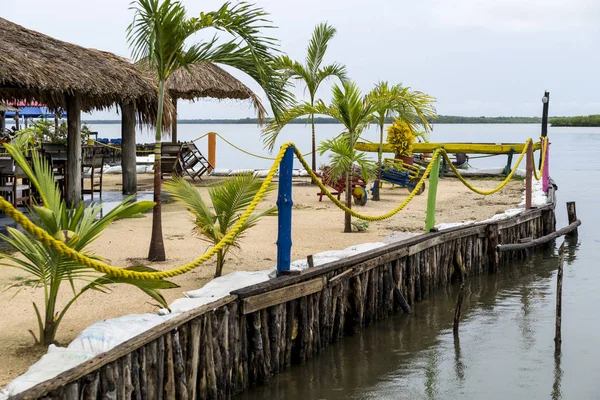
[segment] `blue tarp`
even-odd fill
[[[29,118],[43,118],[41,117],[50,118],[54,118],[55,114],[46,107],[19,107],[19,116]],[[5,115],[6,118],[14,118],[15,112],[9,112],[7,111]],[[61,117],[66,117],[66,112],[62,113]]]

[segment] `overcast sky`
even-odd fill
[[[551,92],[550,115],[575,115],[600,113],[600,81],[597,74],[600,61],[600,1],[595,0],[318,0],[258,0],[257,4],[269,12],[277,29],[271,34],[280,39],[282,50],[294,59],[304,60],[307,42],[316,23],[328,21],[339,31],[330,44],[325,63],[336,61],[346,65],[350,76],[366,92],[379,80],[398,82],[437,97],[437,112],[444,115],[487,116],[535,116],[541,113],[541,98],[545,89]],[[62,40],[115,53],[125,57],[130,55],[124,32],[134,16],[127,0],[55,0],[51,2],[39,0],[0,0],[1,16],[14,22]],[[193,104],[180,102],[179,118],[230,118],[253,117],[252,108],[245,102],[202,100]],[[219,7],[223,0],[182,0],[190,16]],[[242,73],[228,70],[258,93],[258,85]],[[321,86],[318,96],[328,101],[331,83]],[[94,113],[95,118],[114,118],[114,113]],[[193,39],[198,40],[211,36],[215,32],[208,32]],[[296,94],[303,98],[303,87],[299,85]]]

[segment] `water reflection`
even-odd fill
[[[541,321],[554,316],[554,301],[548,295],[556,285],[553,276],[557,261],[555,250],[551,247],[533,256],[530,260],[504,267],[499,275],[472,277],[466,283],[459,338],[452,333],[452,324],[459,287],[458,283],[436,292],[428,299],[413,306],[413,316],[399,315],[379,322],[329,347],[320,355],[305,365],[296,366],[272,379],[270,384],[249,390],[237,397],[241,399],[267,398],[306,399],[373,399],[456,398],[482,398],[493,389],[516,399],[531,387],[531,382],[540,372],[540,365],[551,363],[552,357],[544,358],[549,345],[553,347],[552,338],[542,340],[536,335]],[[546,376],[546,390],[556,384]],[[545,379],[534,379],[543,385]],[[560,382],[556,393],[560,393]]]
[[[562,399],[561,384],[563,375],[563,371],[561,367],[561,355],[560,351],[556,351],[554,358],[554,381],[551,396],[553,400],[557,400]]]

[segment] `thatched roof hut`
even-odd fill
[[[203,62],[189,65],[189,69],[182,68],[176,71],[169,77],[166,87],[170,96],[173,100],[183,99],[192,101],[198,98],[205,98],[250,100],[256,110],[258,119],[262,120],[266,113],[265,109],[259,97],[249,88],[240,81],[223,69],[213,63]],[[147,60],[142,60],[136,63],[137,67],[145,73],[149,73],[149,68]]]
[[[0,103],[0,112],[4,112],[9,111],[13,112],[18,111],[18,108],[13,107],[1,102]]]
[[[35,100],[45,104],[52,109],[59,107],[66,109],[66,95],[80,97],[82,111],[101,110],[122,103],[135,103],[141,122],[152,123],[156,111],[157,95],[154,83],[147,77],[140,73],[134,65],[125,59],[110,53],[94,49],[90,49],[58,40],[35,31],[27,29],[0,17],[0,30],[2,37],[0,44],[0,99],[10,101],[14,99]]]
[[[123,192],[128,193],[136,192],[135,171],[135,112],[142,123],[155,124],[158,107],[157,89],[151,77],[144,75],[129,61],[113,54],[64,42],[0,18],[0,100],[12,101],[18,99],[44,103],[51,109],[61,108],[67,110],[68,134],[67,138],[68,150],[67,168],[69,173],[66,186],[66,198],[69,203],[78,203],[81,198],[81,139],[80,135],[81,111],[101,110],[115,106],[120,106],[122,119],[123,157]],[[165,105],[162,127],[170,130],[173,108],[169,100]]]

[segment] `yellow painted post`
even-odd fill
[[[208,160],[211,166],[208,171],[209,174],[216,166],[216,134],[215,132],[211,132],[209,133],[208,134]]]
[[[440,161],[441,155],[439,153],[434,162],[429,178],[429,185],[427,203],[426,226],[426,232],[430,232],[435,225],[436,201],[438,181],[439,179]]]

